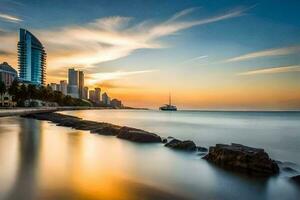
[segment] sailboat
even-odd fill
[[[159,109],[162,111],[177,111],[177,107],[176,106],[171,104],[171,96],[169,93],[169,104],[165,104],[165,105],[160,107]]]

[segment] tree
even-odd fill
[[[3,81],[0,81],[0,89],[1,100],[2,102],[3,93],[4,95],[6,91],[6,87]]]
[[[18,94],[19,95],[17,95],[19,100],[24,101],[29,98],[28,91],[27,93],[27,88],[25,84],[22,84],[20,88],[20,90]]]
[[[35,85],[29,84],[31,85],[28,85],[27,89],[28,95],[30,99],[37,99],[38,97],[38,91]]]
[[[13,101],[17,101],[16,95],[17,96],[19,92],[19,83],[16,78],[12,83],[10,87],[8,88],[8,92],[10,96],[12,96]]]
[[[63,96],[62,92],[58,91],[54,91],[53,94],[53,101],[57,103],[61,106],[63,105],[63,101],[64,95]]]

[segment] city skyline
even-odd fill
[[[180,108],[203,109],[300,109],[300,103],[300,23],[297,8],[300,3],[294,1],[284,4],[272,1],[234,1],[221,3],[204,1],[175,1],[172,5],[166,1],[146,1],[147,11],[138,9],[146,5],[138,1],[127,1],[121,2],[97,1],[78,1],[53,1],[49,2],[23,1],[8,1],[2,0],[0,12],[0,62],[7,62],[16,69],[17,65],[17,53],[18,29],[23,27],[29,30],[41,40],[47,52],[47,83],[58,82],[67,78],[67,69],[73,66],[85,72],[87,86],[93,88],[99,87],[130,106],[156,108],[167,101],[169,90],[172,94],[174,103]],[[77,15],[80,9],[89,11],[86,16]],[[57,20],[59,14],[64,14],[63,20]],[[39,12],[29,12],[38,6]],[[69,6],[68,12],[60,12]],[[50,10],[45,14],[46,9]]]

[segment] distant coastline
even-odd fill
[[[149,110],[146,108],[141,108],[127,107],[121,108],[101,107],[88,107],[82,106],[84,107],[76,106],[68,106],[64,107],[31,107],[33,108],[27,107],[1,107],[0,110],[0,117],[18,116],[21,115],[37,113],[43,113],[50,112],[63,111],[82,110],[95,110],[110,109],[114,110],[115,109],[120,109],[124,110],[128,109],[137,110]]]

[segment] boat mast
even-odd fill
[[[171,105],[171,95],[169,91],[169,105]]]

